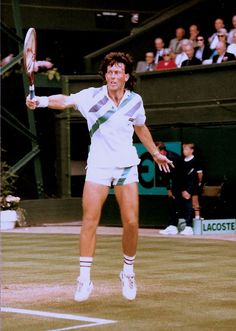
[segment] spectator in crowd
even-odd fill
[[[136,72],[140,72],[151,71],[155,70],[154,55],[154,53],[152,52],[146,52],[145,57],[145,61],[140,61],[137,63]]]
[[[12,53],[8,55],[2,59],[0,54],[0,67],[2,67],[10,63],[12,60],[14,56],[14,54]]]
[[[228,46],[227,37],[227,30],[224,28],[222,28],[218,30],[217,34],[218,40],[223,42],[227,45],[225,46]]]
[[[236,29],[234,29],[232,34],[232,43],[228,46],[227,51],[229,53],[235,54],[234,55],[236,58]]]
[[[224,23],[223,19],[219,18],[218,17],[215,21],[215,28],[216,32],[213,33],[212,36],[210,36],[208,40],[210,49],[214,50],[216,47],[216,45],[219,40],[217,34],[220,29],[224,28]]]
[[[168,225],[165,229],[160,231],[160,234],[167,235],[176,235],[178,232],[178,222],[180,214],[181,208],[182,197],[181,192],[181,156],[174,152],[167,150],[166,146],[163,142],[159,141],[155,143],[159,150],[161,154],[167,156],[169,160],[173,161],[174,166],[168,174],[166,173],[162,175],[164,184],[168,191],[168,208],[169,214]]]
[[[183,61],[181,65],[181,67],[196,65],[198,65],[202,63],[199,59],[194,56],[194,49],[193,45],[188,45],[185,47],[185,51],[188,57],[188,59]]]
[[[236,16],[235,14],[232,18],[232,21],[233,29],[231,29],[231,30],[228,34],[228,38],[227,40],[228,44],[232,44],[233,42],[233,37],[234,31],[236,28]]]
[[[163,54],[164,46],[164,42],[162,38],[158,37],[159,38],[156,38],[154,42],[156,51],[155,56],[155,64],[156,64],[161,60],[163,60],[162,56]]]
[[[183,231],[180,232],[180,234],[187,235],[193,235],[192,223],[193,219],[193,208],[194,210],[195,218],[200,218],[200,212],[199,199],[198,199],[200,188],[202,187],[203,171],[201,166],[195,156],[194,157],[195,145],[192,143],[183,143],[183,160],[181,168],[182,169],[181,182],[182,187],[183,209],[183,214],[186,224],[186,226]]]
[[[213,56],[213,63],[219,63],[231,61],[235,60],[235,58],[234,54],[230,53],[229,54],[226,50],[226,46],[225,42],[223,42],[219,41],[216,46],[216,50],[218,54]]]
[[[188,59],[188,57],[185,51],[186,46],[191,45],[192,45],[192,41],[191,41],[188,39],[183,39],[180,44],[181,44],[181,51],[182,49],[181,53],[177,54],[177,56],[175,58],[175,62],[177,66],[177,67],[181,67],[183,61]]]
[[[181,53],[182,49],[181,48],[181,40],[184,38],[185,34],[185,30],[181,27],[180,27],[176,29],[176,37],[170,40],[169,47],[170,48],[172,53],[177,54]]]
[[[212,51],[209,47],[205,45],[205,41],[203,35],[201,34],[199,34],[197,38],[197,47],[194,48],[194,53],[195,57],[199,59],[201,61],[203,61],[207,59],[210,59],[212,52]]]
[[[163,52],[163,60],[159,61],[156,66],[156,70],[172,69],[177,67],[174,60],[172,59],[171,58],[171,50],[169,48],[165,48]]]
[[[228,45],[227,42],[227,30],[224,28],[222,28],[218,30],[217,35],[217,40],[225,43],[227,48]],[[216,47],[214,50],[211,51],[213,51],[211,56],[212,60],[214,56],[218,54],[217,50],[216,52]],[[216,44],[217,46],[217,43]]]
[[[197,38],[200,32],[198,26],[194,24],[190,26],[189,29],[189,40],[191,40],[193,44],[194,47],[197,47],[198,46],[197,42]]]

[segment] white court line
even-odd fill
[[[68,314],[56,313],[41,311],[36,310],[20,309],[8,307],[1,307],[0,310],[1,312],[14,313],[30,315],[37,316],[59,319],[71,320],[76,321],[89,322],[90,324],[74,326],[66,328],[61,329],[47,330],[50,331],[60,331],[77,329],[85,327],[97,326],[99,325],[112,324],[117,322],[118,321],[104,319],[96,318],[92,318],[84,316]]]

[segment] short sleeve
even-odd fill
[[[88,100],[92,99],[91,98],[91,88],[87,89],[85,89],[80,91],[80,92],[74,94],[70,94],[71,101],[72,99],[75,106],[75,109],[79,111],[86,119],[87,117],[87,113],[86,109],[87,109],[86,105],[88,104]]]
[[[140,96],[140,106],[138,111],[137,114],[136,118],[134,120],[133,124],[139,126],[141,126],[145,124],[146,120],[145,110],[144,109],[143,102]]]

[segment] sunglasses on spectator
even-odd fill
[[[216,36],[221,37],[225,37],[225,35],[221,35],[219,34]]]

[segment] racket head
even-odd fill
[[[26,34],[24,42],[23,55],[24,68],[27,75],[28,76],[30,85],[34,85],[34,66],[36,61],[37,41],[36,36],[36,32],[34,28],[29,28]]]

